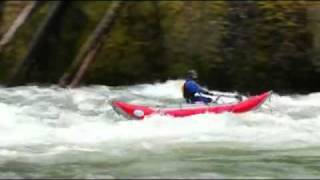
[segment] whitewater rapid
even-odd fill
[[[98,85],[87,86],[74,89],[63,89],[56,86],[43,87],[35,86],[25,86],[9,88],[0,87],[0,154],[1,160],[0,164],[16,158],[36,157],[37,161],[42,158],[47,159],[55,155],[73,151],[88,152],[102,152],[107,151],[111,157],[141,150],[156,152],[167,147],[198,146],[208,143],[216,147],[232,147],[257,150],[273,150],[305,148],[317,148],[320,144],[320,93],[313,93],[306,95],[281,96],[275,93],[259,110],[242,114],[225,113],[221,114],[204,114],[181,118],[175,118],[157,115],[149,117],[142,121],[136,121],[128,120],[114,112],[109,102],[115,99],[119,99],[129,102],[155,106],[176,105],[183,102],[181,91],[182,80],[171,80],[163,83],[145,84],[130,86],[113,87]],[[226,92],[231,94],[236,92]]]

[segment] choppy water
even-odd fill
[[[162,106],[166,104],[175,105],[182,102],[180,88],[182,81],[177,80],[164,83],[140,85],[125,87],[91,86],[74,89],[62,89],[55,86],[47,87],[27,86],[11,88],[0,88],[0,178],[198,178],[320,178],[320,92],[307,95],[281,96],[274,94],[269,102],[258,111],[241,114],[205,114],[182,118],[177,118],[154,116],[142,121],[129,121],[116,114],[108,103],[108,100],[121,99],[129,102]]]

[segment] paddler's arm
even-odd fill
[[[205,89],[201,88],[201,86],[199,84],[195,83],[195,84],[197,87],[197,92],[208,95],[214,96],[214,94]]]
[[[215,96],[214,94],[204,89],[201,89],[201,93],[208,95]]]

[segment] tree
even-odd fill
[[[114,23],[120,10],[124,4],[122,1],[114,1],[111,6],[106,12],[104,16],[101,20],[92,34],[82,47],[81,50],[75,60],[70,67],[59,80],[59,84],[62,88],[69,84],[70,87],[74,87],[78,85],[84,74],[89,66],[93,61],[97,53],[102,46],[105,39],[108,34],[111,30]]]
[[[15,20],[7,32],[1,37],[0,44],[0,52],[13,38],[18,29],[22,26],[42,3],[42,1],[31,1],[20,13]],[[0,6],[0,12],[1,10],[1,4]],[[1,14],[0,16],[1,18]]]
[[[50,30],[62,17],[61,15],[64,11],[68,3],[67,1],[57,1],[53,3],[51,8],[47,16],[40,25],[31,42],[27,54],[23,60],[15,67],[9,79],[8,86],[12,86],[22,84],[25,79],[27,79],[30,74],[30,71],[31,67],[38,63],[39,59],[37,59],[37,51],[42,45],[46,39],[48,35]]]

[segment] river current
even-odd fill
[[[258,110],[242,114],[225,113],[221,114],[204,114],[181,118],[174,118],[167,116],[151,116],[142,121],[128,120],[114,112],[109,103],[111,100],[118,99],[133,103],[156,106],[177,105],[183,102],[181,94],[182,80],[171,80],[163,83],[146,84],[113,87],[98,85],[86,86],[74,89],[65,89],[54,86],[41,87],[37,86],[24,86],[9,88],[0,87],[0,178],[144,178],[197,178],[220,178],[320,178],[320,93],[313,93],[306,95],[279,95],[274,93],[271,98]]]

